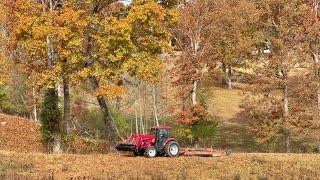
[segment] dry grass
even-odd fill
[[[92,179],[188,179],[317,179],[320,175],[320,155],[310,154],[234,154],[228,157],[205,158],[197,157],[189,157],[169,158],[161,157],[153,159],[149,159],[144,157],[133,157],[116,154],[102,155],[51,155],[40,153],[17,153],[5,151],[0,151],[0,179],[10,177],[37,178],[49,178],[53,176],[56,179],[66,179],[75,178],[79,179],[84,177]]]
[[[219,123],[219,135],[215,143],[216,146],[225,148],[229,147],[238,152],[258,152],[262,150],[260,146],[256,144],[252,136],[249,132],[247,122],[240,116],[242,109],[240,109],[240,105],[246,96],[246,92],[241,89],[246,89],[245,85],[240,83],[234,83],[234,89],[230,90],[220,87],[212,87],[208,88],[208,97],[207,102],[209,113],[217,119]]]
[[[211,114],[220,118],[223,120],[226,120],[236,118],[237,114],[241,111],[239,107],[240,104],[244,97],[243,95],[243,91],[235,89],[231,90],[228,90],[224,88],[213,87],[208,89],[208,99],[207,104]]]

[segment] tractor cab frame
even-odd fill
[[[168,139],[169,139],[170,135],[170,130],[172,129],[168,126],[153,126],[151,129],[151,135],[152,133],[155,137],[155,147],[158,148],[162,148],[163,143]]]

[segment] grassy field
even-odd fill
[[[99,155],[51,155],[40,153],[16,153],[8,151],[0,151],[0,179],[12,178],[17,179],[23,179],[27,178],[32,179],[36,178],[53,179],[69,179],[71,178],[82,179],[86,178],[91,179],[317,179],[320,175],[320,155],[310,154],[234,154],[228,157],[217,157],[213,158],[195,157],[187,157],[171,158],[161,157],[150,159],[143,157],[134,157],[117,154]]]

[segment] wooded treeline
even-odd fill
[[[290,1],[278,0],[199,0],[191,1],[169,0],[134,0],[128,6],[117,0],[72,0],[68,1],[56,0],[1,0],[0,11],[0,53],[1,66],[0,107],[3,112],[27,117],[36,121],[41,118],[43,141],[51,145],[51,149],[55,152],[61,151],[61,143],[64,136],[69,136],[75,133],[72,127],[81,128],[80,121],[105,132],[103,135],[113,147],[118,140],[124,139],[131,133],[146,133],[151,125],[168,124],[175,126],[175,135],[185,143],[212,145],[219,128],[217,118],[207,106],[206,88],[208,79],[220,78],[226,89],[232,91],[235,83],[241,83],[244,94],[248,97],[241,104],[242,112],[239,118],[245,119],[250,130],[257,142],[269,142],[282,136],[285,150],[290,153],[290,142],[312,136],[319,143],[320,97],[319,52],[320,48],[320,9],[318,0],[294,0]],[[100,112],[94,111],[99,106]]]

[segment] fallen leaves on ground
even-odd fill
[[[18,176],[35,178],[52,177],[58,179],[69,179],[73,178],[78,179],[153,179],[249,179],[315,179],[320,176],[320,155],[312,154],[236,154],[229,156],[208,158],[202,157],[185,157],[171,158],[163,157],[151,158],[127,156],[118,154],[96,155],[73,155],[69,154],[55,155],[50,155],[42,153],[20,153],[4,151],[0,151],[0,167],[8,167],[5,169],[0,169],[0,176],[2,172],[2,177]],[[6,164],[11,164],[11,166],[6,166]]]
[[[0,114],[0,150],[7,150],[21,152],[45,152],[45,149],[42,144],[40,138],[40,124],[32,122],[33,121],[21,118],[14,116],[13,116],[2,114]]]

